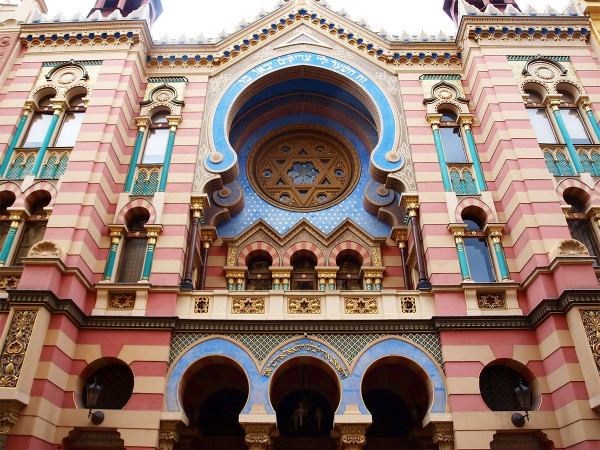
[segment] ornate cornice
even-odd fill
[[[600,294],[593,290],[574,290],[566,291],[557,299],[545,299],[526,316],[452,316],[444,317],[436,316],[431,319],[405,320],[366,320],[358,322],[340,320],[336,321],[272,321],[255,319],[248,321],[191,320],[174,317],[141,317],[87,316],[71,299],[59,299],[53,293],[46,291],[30,291],[10,290],[8,300],[0,300],[0,310],[6,310],[15,305],[42,305],[52,312],[66,314],[79,328],[104,328],[155,329],[175,331],[189,331],[219,333],[246,332],[276,333],[281,332],[350,333],[438,332],[443,330],[476,329],[536,329],[550,314],[563,314],[577,306],[600,306]]]

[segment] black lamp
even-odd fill
[[[526,418],[529,422],[529,417],[528,412],[531,408],[531,392],[529,387],[523,385],[522,380],[519,380],[519,385],[514,391],[520,408],[525,411],[524,415],[520,413],[514,413],[511,418],[512,423],[517,427],[522,427],[525,423]]]
[[[102,390],[102,386],[98,384],[95,378],[94,381],[86,386],[86,392],[87,406],[89,410],[88,416],[93,424],[98,425],[102,423],[104,419],[104,414],[102,411],[98,411],[92,412],[92,409],[96,407],[98,401]]]

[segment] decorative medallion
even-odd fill
[[[539,78],[547,81],[552,79],[556,77],[554,71],[549,68],[545,66],[537,66],[533,71],[534,75]]]
[[[37,315],[37,310],[15,310],[8,333],[5,340],[0,361],[0,387],[16,387],[22,367]]]
[[[209,312],[210,298],[211,297],[195,297],[194,300],[194,313],[201,314],[206,314]]]
[[[412,314],[417,312],[416,307],[416,297],[410,296],[404,296],[400,298],[401,308],[402,313],[408,314]]]
[[[368,298],[359,297],[355,298],[344,298],[344,305],[346,314],[378,314],[378,309],[377,298]]]
[[[107,309],[112,310],[133,310],[135,303],[135,292],[128,292],[126,293],[120,292],[118,293],[110,293],[108,303]]]
[[[275,133],[260,143],[254,148],[248,160],[247,172],[253,188],[263,199],[276,206],[293,211],[320,210],[331,206],[343,200],[355,187],[360,177],[360,163],[357,155],[348,142],[344,142],[336,137],[316,129],[299,129]]]
[[[218,152],[214,152],[213,154],[212,152],[209,158],[212,163],[216,164],[222,162],[224,158],[223,154],[222,154]]]
[[[289,297],[288,300],[288,313],[293,314],[321,314],[321,299],[318,297],[310,297],[312,298],[304,297]]]
[[[247,297],[245,298],[234,298],[232,305],[232,314],[265,314],[265,297]]]

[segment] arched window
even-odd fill
[[[168,112],[165,111],[161,111],[156,113],[152,116],[151,123],[149,128],[143,157],[141,163],[144,164],[163,164],[169,136],[168,118],[167,120]]]
[[[29,209],[30,214],[25,221],[19,240],[19,244],[16,250],[13,265],[22,267],[23,263],[22,259],[27,256],[32,246],[43,239],[46,229],[48,217],[47,212],[43,209],[50,203],[50,197],[42,197],[34,202]]]
[[[127,224],[127,232],[124,239],[119,266],[116,279],[116,283],[135,283],[140,281],[146,254],[147,244],[147,232],[144,226],[149,219],[149,213],[145,212],[132,217]]]
[[[560,113],[572,143],[576,145],[581,144],[591,144],[592,142],[580,114],[573,94],[565,89],[558,89],[557,93],[561,94],[560,105]]]
[[[54,145],[56,147],[72,147],[75,145],[77,136],[80,130],[86,108],[84,100],[84,94],[74,96],[69,102],[67,111],[66,111]]]
[[[495,282],[496,278],[486,234],[482,230],[482,224],[478,218],[473,216],[464,216],[463,220],[467,227],[465,232],[464,243],[465,251],[467,258],[471,279],[476,282]]]
[[[316,271],[315,269],[316,265],[315,261],[309,256],[302,255],[296,258],[293,262],[292,285],[292,290],[314,290],[317,288]]]
[[[600,266],[600,247],[594,228],[585,212],[585,204],[577,196],[569,194],[565,194],[564,199],[571,207],[566,215],[567,222],[571,236],[585,245],[591,256],[595,258],[594,266]]]
[[[11,215],[7,208],[9,208],[14,203],[15,199],[14,197],[7,197],[0,200],[0,249],[1,249],[7,236],[10,229],[11,221]]]
[[[338,257],[336,263],[339,268],[337,273],[336,288],[342,290],[362,290],[361,265],[357,259],[350,255],[347,255]]]
[[[481,395],[488,408],[493,411],[519,411],[521,410],[514,391],[521,384],[526,387],[530,387],[527,382],[515,369],[502,365],[492,365],[483,369],[480,375],[479,384]]]
[[[524,93],[528,95],[526,107],[530,118],[531,124],[536,134],[538,143],[543,144],[556,144],[558,141],[546,108],[543,104],[543,98],[538,92],[532,89],[525,89]]]
[[[37,102],[37,107],[31,119],[27,133],[26,133],[22,142],[21,147],[28,148],[37,148],[41,147],[51,123],[54,111],[51,99],[55,96],[52,94],[44,97]]]
[[[440,123],[440,134],[444,153],[447,163],[467,163],[467,159],[463,140],[458,122],[457,114],[449,110],[440,110],[442,117]]]
[[[251,260],[248,265],[248,275],[246,283],[246,290],[268,290],[272,289],[271,272],[269,268],[272,264],[272,261],[270,257],[265,255],[260,255]]]

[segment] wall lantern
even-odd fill
[[[517,427],[522,427],[525,423],[525,418],[529,422],[529,417],[528,412],[531,408],[531,391],[529,387],[523,385],[522,380],[519,380],[519,386],[514,390],[519,406],[521,410],[525,411],[524,415],[520,413],[514,413],[511,418],[513,425]]]
[[[102,411],[98,411],[92,412],[92,409],[96,407],[102,390],[102,386],[98,384],[95,378],[94,381],[86,386],[86,394],[87,406],[89,409],[88,418],[90,418],[93,424],[98,425],[102,423],[104,419],[104,414]]]

